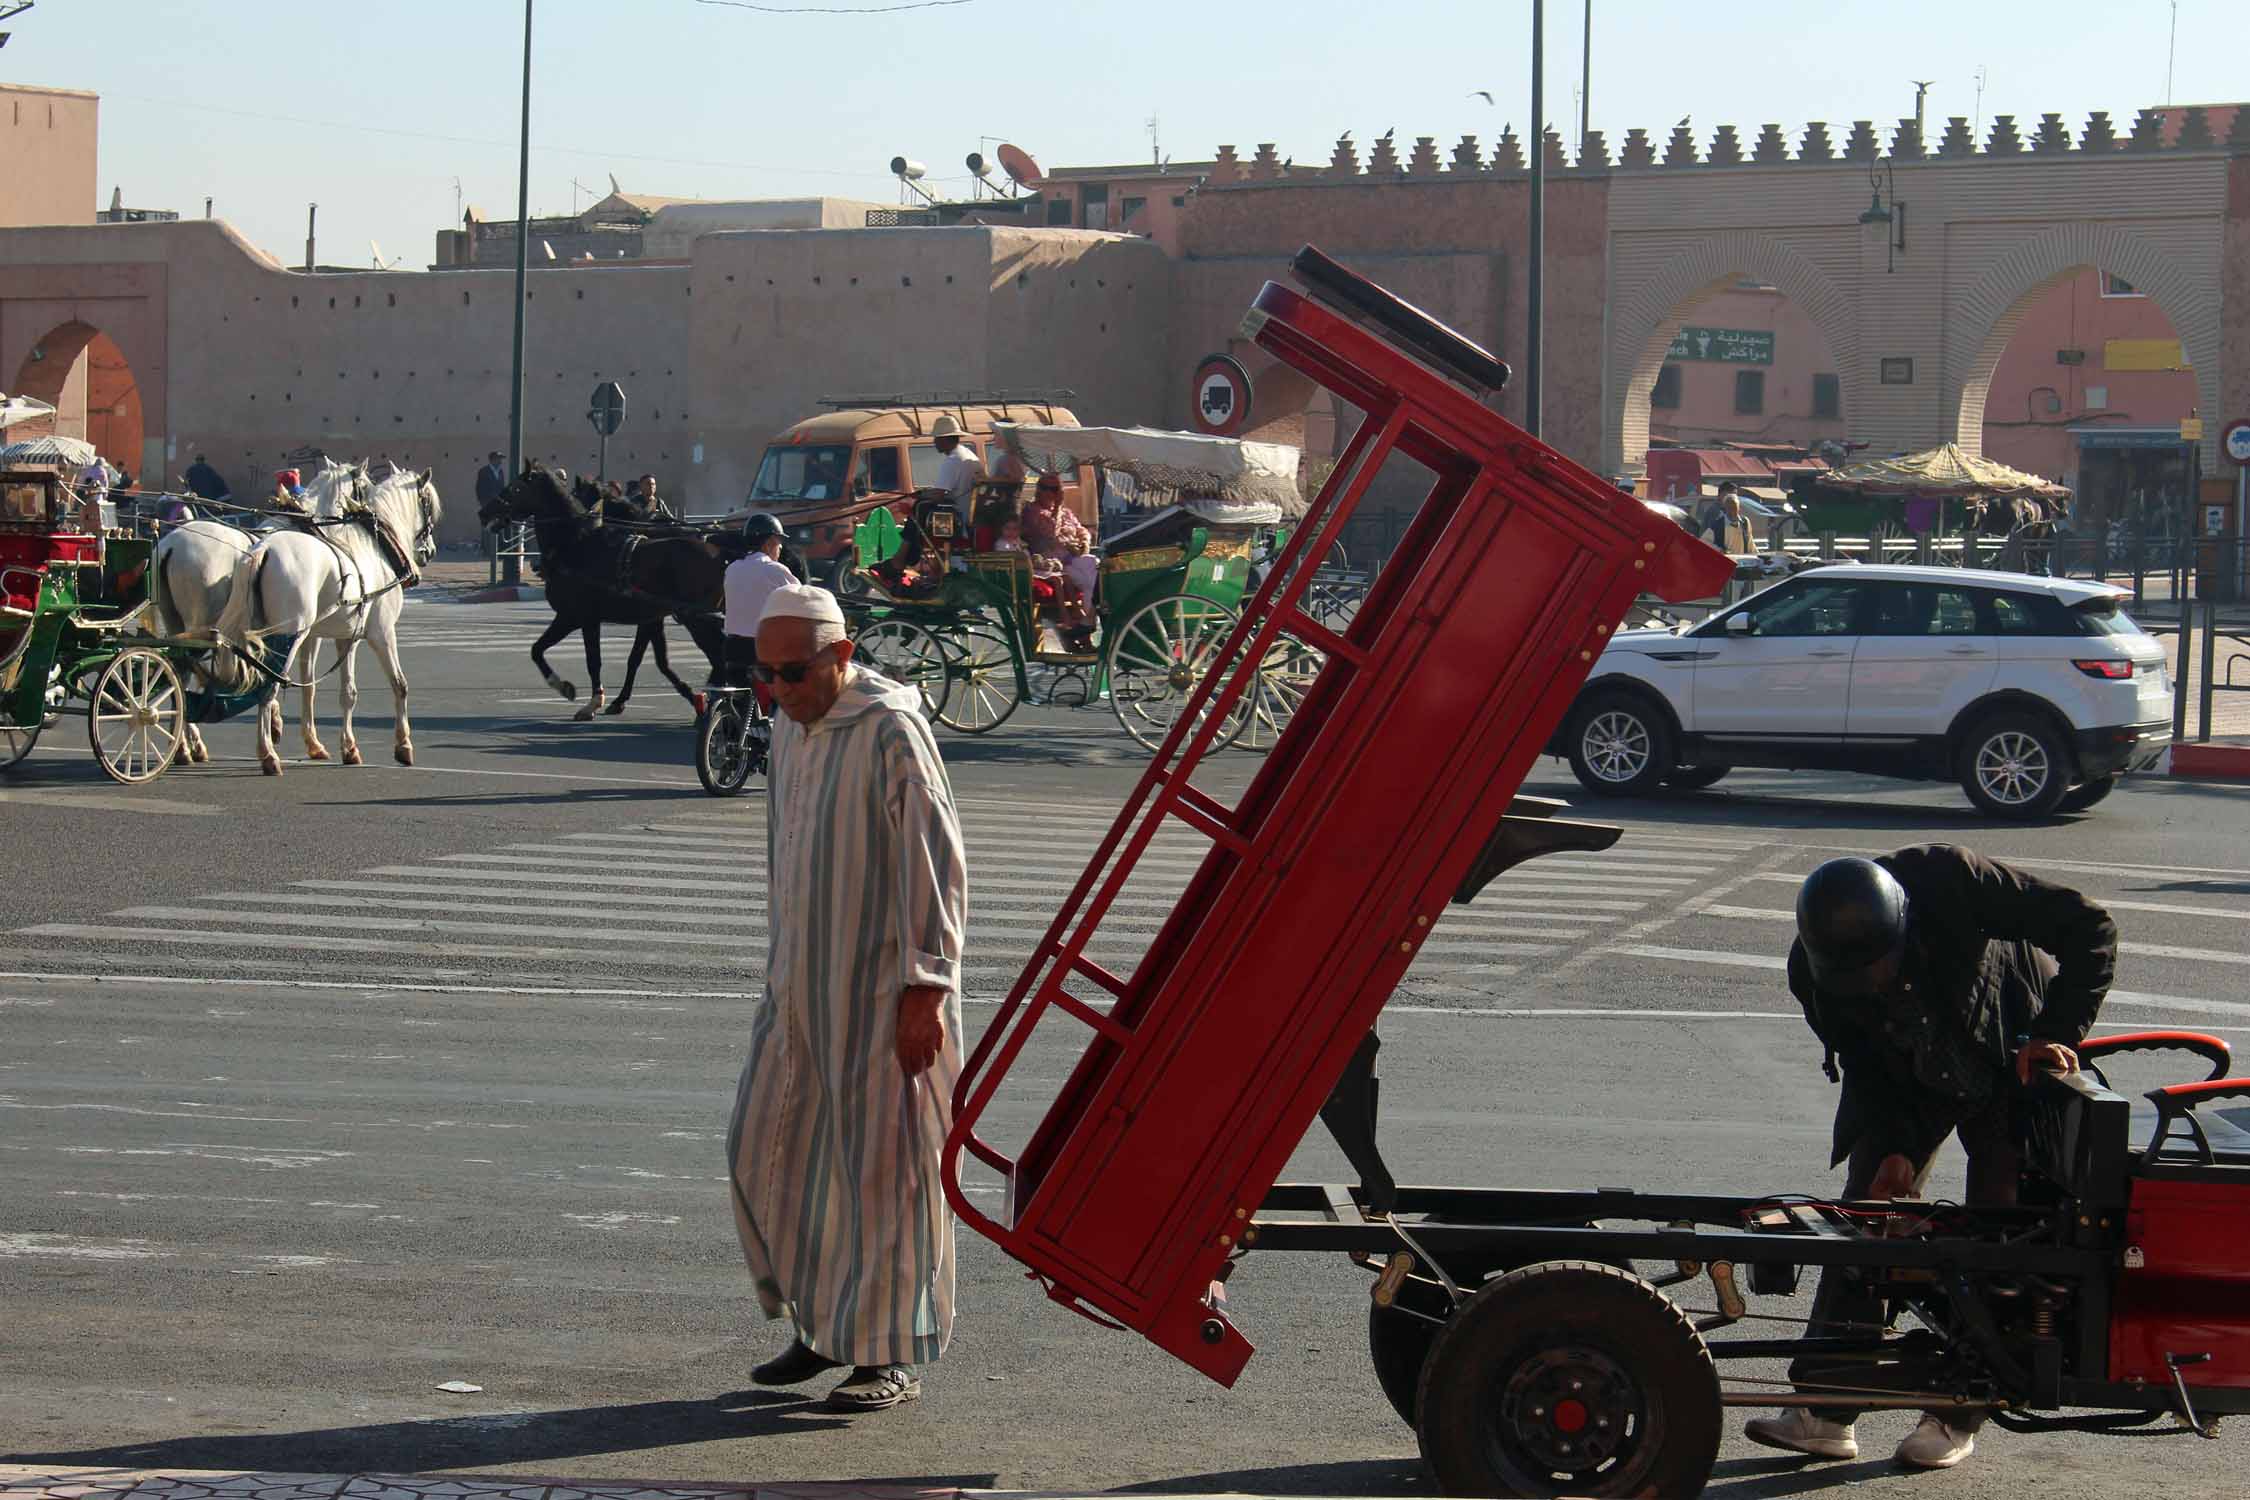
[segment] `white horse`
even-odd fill
[[[236,570],[260,538],[240,525],[211,519],[199,519],[167,530],[154,549],[160,633],[173,638],[211,637],[230,595]],[[368,487],[365,467],[327,460],[306,489],[309,508],[316,517],[341,517]],[[205,692],[240,693],[250,686],[254,676],[246,662],[222,641],[191,665],[191,675]],[[184,749],[191,762],[207,763],[211,756],[199,726],[191,720],[185,727]],[[274,717],[273,735],[278,739],[280,710],[278,700],[270,697],[260,711]],[[325,758],[326,749],[308,745],[317,758]]]
[[[240,652],[261,653],[267,635],[294,637],[283,661],[271,664],[283,681],[303,691],[303,733],[310,758],[327,758],[314,726],[316,676],[311,672],[319,639],[334,640],[338,654],[342,760],[350,766],[363,760],[351,724],[356,701],[356,645],[368,640],[393,689],[396,715],[394,754],[401,765],[414,764],[407,710],[408,685],[400,661],[396,630],[404,588],[412,586],[435,553],[441,502],[429,475],[405,469],[377,482],[363,505],[318,532],[282,531],[266,537],[238,564],[216,634]],[[259,760],[267,775],[281,775],[279,683],[259,719]]]

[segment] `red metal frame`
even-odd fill
[[[943,1169],[948,1195],[963,1220],[1030,1267],[1059,1302],[1139,1332],[1208,1376],[1231,1385],[1252,1350],[1209,1293],[1242,1232],[1569,706],[1609,634],[1642,592],[1682,600],[1715,594],[1733,570],[1729,559],[1499,417],[1462,388],[1341,312],[1269,282],[1245,326],[1263,348],[1368,414],[1337,467],[1040,943],[960,1077]],[[1434,486],[1354,621],[1338,634],[1299,609],[1314,569],[1394,452],[1434,472]],[[1190,780],[1283,633],[1320,647],[1329,660],[1237,806],[1228,808]],[[1213,846],[1131,976],[1112,974],[1085,955],[1134,866],[1168,818],[1198,830]],[[1077,1018],[1096,1034],[1018,1160],[976,1134],[1003,1079],[1050,1008]],[[963,1151],[1006,1176],[1009,1209],[997,1220],[961,1191]]]

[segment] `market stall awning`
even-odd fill
[[[2051,499],[2067,497],[2070,491],[2038,476],[1968,453],[1954,443],[1917,453],[1861,462],[1820,477],[1823,488],[1875,495],[1949,496],[1953,497],[2033,495]]]
[[[49,404],[29,397],[0,395],[0,432],[21,422],[55,415],[57,409]]]

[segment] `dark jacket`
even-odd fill
[[[507,487],[508,480],[503,466],[488,464],[478,469],[475,482],[475,497],[480,507],[499,498]]]
[[[199,498],[216,501],[227,499],[231,492],[224,480],[211,465],[199,461],[188,468],[183,477],[187,489]]]
[[[2080,893],[1959,847],[1931,845],[1906,848],[1879,860],[1902,884],[1910,901],[1909,965],[1938,1024],[1962,1028],[1947,1041],[2006,1076],[2012,1074],[2015,1037],[2078,1044],[2092,1025],[2114,977],[2118,931],[2107,913]],[[1788,955],[1788,981],[1812,1029],[1830,1051],[1832,1078],[1840,1063],[1842,1088],[1833,1136],[1833,1165],[1843,1161],[1862,1138],[1872,1135],[1890,1152],[1924,1161],[1960,1121],[1957,1103],[1921,1085],[1882,1032],[1880,1001],[1827,996],[1816,989],[1801,942]]]

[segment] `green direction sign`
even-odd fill
[[[1769,365],[1773,363],[1775,334],[1771,331],[1685,326],[1679,330],[1667,354],[1668,359],[1674,361],[1692,360]]]

